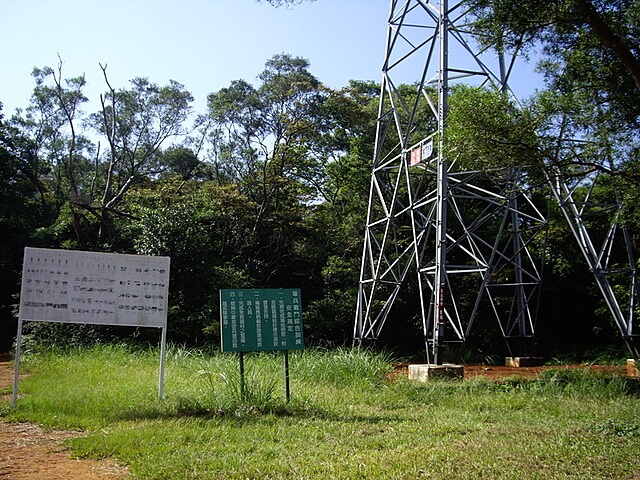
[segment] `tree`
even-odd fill
[[[335,152],[333,160],[324,166],[324,201],[315,205],[304,221],[309,233],[302,248],[314,275],[307,282],[314,286],[306,297],[307,306],[305,310],[305,334],[308,342],[323,345],[336,345],[349,344],[352,340],[353,317],[357,294],[359,269],[371,171],[380,86],[374,82],[350,81],[348,86],[330,96],[326,106],[331,109],[335,129],[330,137],[342,144],[339,154]]]
[[[321,191],[323,170],[321,162],[327,161],[326,133],[330,126],[325,108],[329,93],[308,70],[309,64],[307,60],[283,54],[275,56],[266,62],[265,69],[259,76],[260,85],[256,87],[243,80],[234,80],[229,87],[208,95],[209,114],[212,121],[210,144],[218,163],[216,170],[224,173],[220,177],[236,183],[255,208],[253,226],[242,249],[246,268],[260,285],[273,282],[295,258],[295,243],[302,233],[302,221],[309,204],[322,195]],[[291,281],[290,276],[286,275],[278,281]]]
[[[380,86],[372,82],[350,82],[349,86],[337,91],[326,88],[308,71],[309,65],[306,60],[285,55],[276,55],[267,62],[256,87],[244,80],[233,81],[230,86],[210,95],[208,99],[210,120],[209,157],[219,182],[236,185],[239,192],[246,197],[245,208],[253,210],[236,245],[243,259],[237,266],[243,270],[251,284],[266,287],[303,286],[305,301],[309,306],[305,321],[309,327],[310,341],[343,343],[350,334],[357,283],[357,276],[372,157],[373,143]]]
[[[449,111],[445,136],[445,146],[447,158],[456,162],[462,170],[495,170],[507,168],[520,168],[523,173],[528,172],[532,180],[538,183],[545,178],[541,175],[542,155],[540,142],[536,130],[537,126],[536,119],[530,110],[516,107],[505,93],[479,87],[473,87],[461,84],[453,87],[449,101]]]
[[[172,146],[165,150],[158,153],[158,160],[159,164],[164,166],[167,170],[166,172],[178,175],[181,179],[186,180],[198,177],[205,173],[203,164],[192,150],[186,147],[180,146]]]
[[[236,260],[234,245],[245,229],[246,217],[243,199],[234,187],[217,185],[213,182],[190,180],[172,177],[140,185],[134,185],[122,206],[137,219],[131,223],[134,250],[139,254],[169,256],[171,260],[170,282],[171,288],[170,310],[168,316],[169,340],[192,345],[210,344],[212,340],[216,341],[219,331],[219,303],[218,290],[222,288],[246,288],[244,273],[233,264]]]
[[[640,42],[640,6],[636,0],[559,0],[551,3],[528,0],[516,3],[508,0],[466,0],[475,18],[475,29],[484,42],[500,48],[530,48],[540,42],[548,55],[565,57],[568,66],[579,57],[588,61],[588,68],[603,72],[611,68],[619,73],[623,70],[635,85],[635,89],[640,90],[640,62],[638,46]]]
[[[482,42],[500,49],[532,51],[540,47],[543,56],[539,67],[546,77],[547,89],[539,97],[533,107],[539,122],[538,134],[547,139],[546,158],[563,171],[581,174],[596,171],[623,176],[638,183],[637,154],[639,146],[640,106],[635,100],[640,92],[640,2],[633,0],[602,1],[598,0],[559,0],[551,4],[529,0],[516,3],[506,0],[467,0],[473,17],[475,30]],[[580,139],[562,152],[557,150],[559,136],[563,139]]]
[[[88,178],[91,173],[91,164],[88,160],[94,148],[82,131],[82,106],[87,100],[83,93],[85,82],[84,76],[62,79],[62,63],[60,59],[57,70],[47,67],[34,69],[32,75],[36,84],[29,105],[22,116],[17,114],[12,117],[11,124],[29,138],[29,154],[30,174],[35,184],[41,185],[40,191],[52,197],[54,201],[52,205],[56,216],[65,208],[70,216],[70,220],[77,244],[82,244],[84,240],[82,214],[77,207],[87,195]]]
[[[92,115],[93,124],[99,132],[106,137],[109,148],[102,167],[102,192],[96,203],[87,203],[83,206],[99,219],[100,225],[98,236],[98,243],[108,243],[113,241],[111,230],[111,215],[123,213],[118,210],[118,206],[133,183],[142,178],[159,174],[162,169],[157,160],[159,149],[170,138],[184,134],[183,125],[190,113],[193,97],[180,83],[171,80],[167,86],[161,87],[145,78],[136,78],[131,81],[131,89],[116,90],[109,82],[105,66],[101,66],[108,90],[100,99],[102,108],[100,113]]]
[[[33,74],[36,83],[29,107],[12,118],[11,122],[30,142],[30,170],[35,185],[42,185],[41,194],[53,196],[56,221],[53,227],[57,232],[67,231],[73,235],[63,234],[59,241],[69,247],[88,249],[108,249],[115,240],[112,229],[113,216],[126,215],[117,208],[133,183],[158,175],[169,166],[159,163],[165,158],[170,162],[176,160],[173,154],[162,158],[160,149],[171,139],[184,135],[183,125],[191,111],[192,95],[180,84],[171,80],[168,86],[161,87],[141,77],[131,81],[132,88],[116,90],[109,82],[105,65],[102,69],[108,90],[101,98],[101,111],[88,116],[81,110],[87,99],[83,93],[85,82],[84,76],[63,79],[61,60],[56,71],[48,67],[34,69]],[[100,143],[93,145],[85,128],[91,128],[106,138],[109,149],[102,153]],[[193,167],[183,155],[183,165],[171,165],[183,175],[191,175]]]
[[[481,42],[499,49],[530,52],[539,48],[542,55],[538,68],[545,74],[546,87],[532,102],[528,111],[534,120],[540,143],[540,156],[547,166],[569,178],[603,174],[617,178],[617,188],[623,197],[636,190],[640,179],[640,105],[636,100],[640,89],[640,3],[636,0],[559,0],[551,4],[528,0],[516,3],[505,0],[467,0],[476,33]],[[638,217],[633,211],[638,202],[633,199],[626,210],[630,217]]]
[[[50,199],[37,171],[33,171],[33,164],[30,158],[33,152],[33,144],[16,129],[5,122],[2,113],[2,106],[0,102],[0,229],[3,233],[0,239],[0,268],[3,273],[0,282],[0,352],[6,351],[10,348],[12,339],[15,333],[14,310],[15,297],[20,289],[20,279],[24,246],[31,241],[36,240],[38,230],[50,221],[49,214],[51,210]]]

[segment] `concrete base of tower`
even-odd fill
[[[640,370],[638,365],[635,359],[628,359],[627,362],[627,376],[631,377],[632,378],[640,378]]]
[[[427,382],[433,379],[462,379],[464,375],[464,369],[463,365],[447,364],[438,365],[434,364],[410,364],[408,367],[408,378],[411,380],[415,380],[423,382]]]
[[[510,367],[514,367],[518,368],[523,367],[530,367],[541,366],[545,363],[542,357],[505,357],[505,366]]]

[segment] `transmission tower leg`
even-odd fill
[[[595,246],[589,231],[583,219],[583,212],[590,200],[586,199],[578,202],[562,177],[549,175],[549,184],[564,216],[577,242],[597,285],[630,353],[635,359],[640,357],[640,336],[638,330],[638,321],[636,313],[637,301],[637,271],[629,242],[626,246],[630,264],[627,269],[631,279],[630,292],[626,303],[629,311],[628,318],[624,314],[620,299],[612,285],[610,279],[612,271],[608,264],[606,251],[611,248],[607,243],[600,252]],[[612,242],[614,236],[610,235],[606,242]],[[625,241],[629,240],[625,233]],[[615,273],[619,273],[619,269],[615,269]],[[580,203],[583,208],[578,208]]]

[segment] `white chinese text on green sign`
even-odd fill
[[[299,289],[225,289],[220,291],[221,331],[222,351],[229,352],[291,350],[300,350],[304,348],[302,320],[301,295]]]

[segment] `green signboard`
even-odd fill
[[[300,289],[225,289],[220,291],[221,330],[222,352],[274,351],[279,350],[300,350],[304,348]]]

